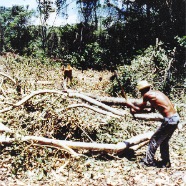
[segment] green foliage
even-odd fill
[[[54,5],[50,0],[40,1],[38,1],[38,10],[42,21],[40,26],[28,26],[28,23],[33,13],[22,7],[15,6],[10,9],[3,9],[0,16],[1,22],[0,28],[1,36],[1,51],[3,43],[3,51],[12,50],[23,54],[30,55],[41,58],[47,57],[64,59],[65,63],[70,63],[79,68],[92,68],[99,69],[106,68],[112,70],[121,65],[130,65],[134,55],[136,55],[138,51],[142,51],[151,45],[155,46],[155,39],[158,38],[166,44],[171,51],[175,44],[174,37],[177,35],[180,45],[185,45],[184,32],[184,7],[185,3],[183,0],[179,0],[179,3],[172,1],[168,4],[159,1],[155,3],[154,1],[127,2],[123,2],[123,8],[121,8],[114,2],[106,2],[102,6],[99,1],[91,1],[79,2],[83,7],[80,12],[84,15],[84,21],[75,25],[67,25],[59,27],[47,27],[47,21],[53,8],[57,6],[57,13],[66,14],[64,7],[66,6],[66,0],[56,0]],[[108,13],[107,17],[103,16],[104,12]],[[157,53],[157,61],[159,57]]]
[[[90,68],[94,67],[94,69],[102,69],[103,67],[103,62],[102,57],[104,53],[104,50],[100,47],[99,43],[95,42],[93,43],[87,44],[85,48],[84,55],[84,56],[86,63],[87,67]]]
[[[21,54],[22,54],[25,47],[28,47],[28,44],[31,39],[32,39],[29,31],[27,28],[29,19],[30,19],[33,14],[33,12],[28,10],[21,6],[14,6],[11,8],[4,9],[4,11],[0,14],[0,18],[2,22],[3,38],[3,50],[7,51],[11,51],[12,50],[20,53]]]
[[[176,48],[175,48],[171,50],[167,50],[165,49],[166,47],[164,43],[160,42],[159,42],[154,46],[150,46],[141,54],[137,56],[132,60],[131,65],[127,65],[121,66],[118,68],[120,76],[119,79],[126,92],[131,94],[134,96],[136,91],[135,90],[138,81],[142,80],[146,80],[153,84],[154,88],[160,90],[169,94],[181,79],[184,80],[185,74],[183,71],[179,71],[179,67],[180,68],[177,64],[178,59],[176,57]],[[121,89],[118,84],[116,80],[115,80],[109,91],[112,95],[116,95]]]
[[[176,38],[180,46],[186,48],[186,36],[180,37],[177,36],[176,35],[175,40]]]
[[[38,40],[36,41],[35,39],[34,43],[32,40],[29,44],[29,46],[30,47],[26,48],[27,52],[31,54],[32,57],[37,57],[35,58],[42,59],[45,55],[45,54],[42,48],[42,42]]]
[[[54,10],[52,6],[53,2],[49,0],[43,0],[45,1],[41,0],[36,1],[38,2],[38,9],[40,13],[40,18],[43,22],[42,21],[43,26],[49,18],[51,12],[54,12]]]

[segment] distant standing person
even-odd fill
[[[153,135],[150,140],[148,146],[146,153],[146,156],[143,158],[141,163],[146,165],[147,166],[154,166],[167,168],[171,167],[171,165],[169,153],[169,143],[168,143],[172,135],[176,129],[180,119],[178,114],[174,108],[173,104],[171,102],[167,96],[163,93],[157,90],[151,90],[150,86],[152,86],[146,81],[140,81],[137,86],[138,89],[141,93],[143,97],[143,102],[140,104],[133,104],[129,102],[127,102],[127,106],[129,106],[131,110],[131,113],[134,114],[143,110],[147,103],[148,102],[150,102],[152,107],[153,107],[157,110],[163,115],[164,119],[161,125]],[[156,150],[160,145],[160,149],[161,157],[162,161],[158,164],[156,162],[154,158]]]
[[[69,79],[71,84],[72,82],[73,77],[72,74],[72,68],[69,63],[65,69],[63,65],[62,71],[64,72],[64,80],[68,81],[67,82],[68,84]]]

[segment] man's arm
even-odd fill
[[[126,106],[129,107],[132,114],[139,112],[143,110],[147,104],[148,103],[143,100],[143,102],[138,104],[139,103],[136,103],[134,104],[128,101],[126,102]]]

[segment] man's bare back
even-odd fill
[[[165,117],[170,117],[176,113],[176,110],[175,110],[173,105],[167,96],[161,92],[156,90],[150,90],[143,95],[143,99],[144,105],[148,100],[151,104],[153,108],[154,107],[157,110]]]
[[[161,160],[162,159],[160,167],[167,167],[165,168],[171,167],[171,165],[169,153],[169,145],[168,143],[173,133],[176,129],[179,122],[179,116],[176,112],[173,105],[167,96],[163,93],[159,91],[155,90],[151,90],[151,85],[145,80],[139,82],[138,83],[137,87],[143,97],[143,102],[138,104],[134,104],[130,102],[127,101],[127,106],[131,108],[130,109],[131,113],[134,114],[140,112],[146,107],[148,101],[149,102],[151,103],[151,107],[153,107],[161,113],[164,117],[164,118],[161,125],[156,131],[151,138],[149,142],[145,157],[140,162],[147,166],[158,166],[156,162],[154,157],[157,149],[160,145]]]

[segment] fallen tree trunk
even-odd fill
[[[90,97],[87,96],[74,91],[69,89],[63,91],[53,90],[41,90],[30,92],[32,93],[26,96],[21,100],[14,104],[1,110],[0,109],[0,113],[3,113],[13,109],[23,104],[30,99],[35,96],[39,94],[51,93],[64,95],[64,92],[68,93],[69,97],[77,97],[92,104],[96,105],[102,108],[107,111],[100,110],[102,109],[97,109],[90,106],[84,105],[78,105],[80,106],[84,106],[91,109],[101,113],[104,114],[109,115],[113,117],[121,116],[125,116],[125,115],[130,113],[126,111],[125,110],[121,111],[117,109],[111,107]],[[142,113],[143,114],[134,114],[134,117],[137,119],[147,120],[162,121],[163,119],[163,118],[160,114],[154,113],[149,114],[151,113],[146,114]],[[118,102],[122,101],[126,103],[126,100],[122,98],[111,98],[119,101]],[[110,99],[110,97],[105,97],[105,100]],[[105,112],[108,111],[110,112]]]
[[[50,139],[42,137],[32,136],[20,136],[20,135],[15,138],[10,138],[6,136],[0,136],[0,143],[5,144],[10,144],[16,141],[29,142],[31,142],[37,144],[43,145],[47,145],[51,147],[52,147],[56,148],[54,147],[60,148],[65,150],[72,155],[72,156],[77,157],[80,155],[78,154],[70,148],[64,143],[63,143],[59,140]]]
[[[91,106],[87,104],[73,104],[69,106],[65,109],[58,109],[57,112],[60,112],[65,110],[68,109],[79,107],[84,107],[92,110],[96,112],[100,113],[104,115],[107,115],[112,117],[119,118],[119,116],[114,114],[110,112],[108,112],[104,110]]]
[[[100,151],[110,151],[119,152],[125,149],[130,147],[131,146],[138,144],[142,142],[150,139],[153,134],[153,132],[146,132],[148,133],[138,135],[126,140],[126,141],[118,143],[119,144],[103,144],[95,143],[77,142],[67,141],[61,140],[60,142],[73,149],[84,149]]]
[[[77,97],[82,99],[90,103],[98,106],[108,111],[112,112],[112,113],[120,116],[124,116],[126,113],[124,110],[123,112],[111,107],[96,100],[85,95],[81,94],[77,92],[67,92],[69,93],[69,97]]]
[[[117,153],[129,147],[140,143],[147,140],[148,138],[149,140],[153,133],[154,132],[147,132],[149,133],[142,134],[134,137],[123,142],[121,142],[117,144],[105,144],[93,143],[79,142],[75,142],[63,140],[50,139],[42,137],[32,136],[23,136],[16,139],[17,138],[10,138],[5,136],[1,136],[0,139],[0,143],[3,144],[9,144],[14,142],[18,140],[20,141],[27,142],[31,142],[37,144],[44,145],[48,145],[55,148],[56,147],[67,150],[68,152],[74,156],[78,156],[78,154],[74,151],[71,149],[83,149],[99,151],[104,151],[108,152],[112,151],[116,153]]]
[[[98,106],[103,108],[108,111],[111,112],[116,115],[123,116],[127,113],[124,110],[123,112],[111,107],[100,102],[94,99],[82,94],[69,90],[62,91],[52,90],[38,90],[40,91],[36,91],[30,92],[32,93],[26,96],[21,100],[14,104],[11,105],[13,106],[10,106],[1,110],[0,109],[0,113],[3,113],[13,109],[13,108],[17,107],[21,105],[33,97],[39,94],[51,93],[60,94],[64,95],[64,92],[67,92],[69,95],[69,97],[77,97],[89,102],[90,103],[91,103]]]
[[[88,93],[81,92],[81,94],[88,96],[92,98],[105,104],[112,105],[124,105],[125,107],[126,103],[126,99],[121,97],[109,97],[105,96],[105,97],[95,95]],[[134,104],[135,103],[142,103],[143,100],[142,99],[128,98],[128,101]],[[186,104],[182,103],[178,104],[179,103],[175,103],[174,105],[180,107],[186,107]],[[152,107],[151,106],[151,104],[149,103],[148,102],[146,108]]]
[[[131,146],[138,144],[142,142],[150,139],[153,134],[153,132],[149,132],[147,133],[138,135],[126,140],[126,141],[118,143],[119,144],[103,144],[95,143],[79,142],[75,142],[63,140],[50,139],[42,137],[32,136],[24,136],[16,135],[18,136],[14,138],[10,138],[4,135],[0,137],[0,143],[5,144],[13,143],[13,142],[17,140],[22,141],[30,142],[30,141],[35,143],[38,144],[44,145],[48,145],[52,147],[56,147],[61,148],[66,150],[74,156],[78,156],[78,154],[74,151],[71,149],[83,149],[100,151],[104,151],[108,152],[112,151],[117,153]],[[3,125],[4,127],[4,131],[8,132],[12,132],[7,127],[2,124],[1,125],[1,131],[3,131]]]
[[[123,116],[127,114],[129,114],[130,113],[124,110],[123,112],[111,107],[93,99],[81,94],[77,93],[70,93],[71,98],[72,97],[74,96],[85,100],[91,103],[101,107],[110,112],[107,112],[103,110],[94,108],[85,104],[79,105],[73,105],[71,108],[77,106],[83,106],[91,109],[101,113],[104,114],[112,116],[112,117]],[[49,93],[63,94],[64,93],[60,91],[50,90],[42,90],[38,91],[35,91],[31,93],[32,94],[26,96],[21,100],[11,106],[6,108],[2,110],[0,110],[0,113],[3,113],[21,105],[36,95],[40,94]],[[137,119],[145,120],[150,121],[163,121],[163,117],[161,114],[155,113],[141,113],[137,114],[134,114],[134,117]],[[70,108],[70,106],[68,107]]]
[[[158,113],[141,113],[137,114],[134,114],[134,118],[148,121],[163,121],[164,117],[160,114]]]
[[[87,93],[80,93],[82,94],[90,97],[96,100],[109,105],[124,105],[125,107],[126,103],[126,99],[121,97],[105,97],[107,96],[103,97],[94,95]],[[138,99],[128,98],[128,101],[134,104],[135,103],[142,103],[143,100],[142,99]],[[147,107],[150,107],[151,106],[149,102],[147,105]]]
[[[125,105],[126,103],[126,99],[121,97],[102,97],[90,95],[90,97],[91,97],[97,100],[98,101],[102,102],[106,104],[110,104],[121,105]],[[129,101],[132,103],[141,103],[142,101],[142,99],[136,100],[138,99],[134,99],[128,98],[128,102]]]
[[[131,149],[135,151],[144,146],[147,144],[148,144],[149,140],[147,140],[145,141],[140,143],[136,145],[129,147]]]
[[[63,140],[50,139],[42,137],[32,136],[21,136],[19,135],[15,138],[10,138],[6,136],[5,135],[0,137],[0,143],[5,144],[13,143],[13,142],[18,140],[20,141],[33,142],[37,144],[44,145],[48,145],[55,148],[55,147],[59,148],[64,149],[74,156],[80,156],[76,152],[71,149],[83,149],[100,151],[104,151],[108,152],[112,151],[113,152],[118,153],[122,151],[127,148],[134,146],[132,150],[135,150],[141,147],[140,143],[142,143],[142,146],[146,144],[146,142],[150,139],[153,134],[153,132],[146,132],[148,133],[141,134],[133,137],[117,144],[103,144],[95,143],[79,142],[75,142]],[[0,126],[0,131],[3,132],[9,132],[13,133],[10,129],[2,124]],[[180,124],[186,124],[186,120]]]

